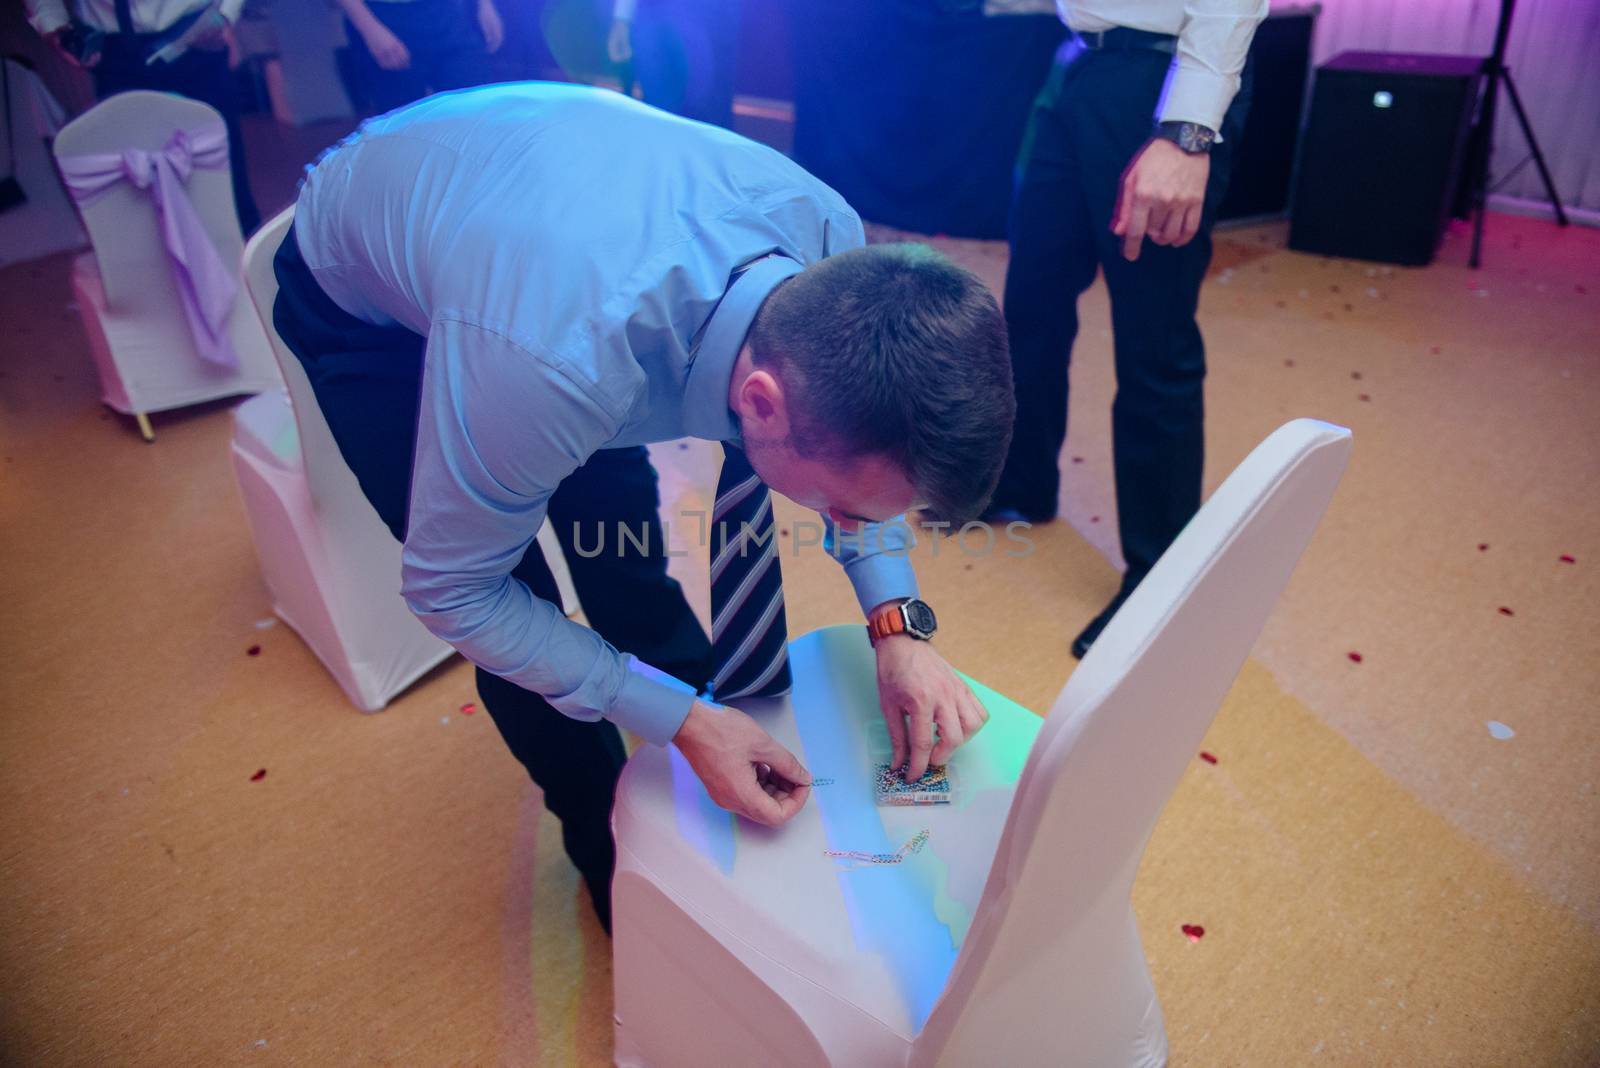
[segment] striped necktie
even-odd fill
[[[725,456],[714,505],[711,544],[712,640],[715,670],[709,689],[717,701],[731,701],[741,697],[769,697],[785,693],[792,687],[787,655],[787,630],[770,492],[740,449],[724,444]]]

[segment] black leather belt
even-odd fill
[[[1100,51],[1135,50],[1152,50],[1175,55],[1178,40],[1177,36],[1123,27],[1115,27],[1109,30],[1092,32],[1075,31],[1075,35],[1088,49]]]

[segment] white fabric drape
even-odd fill
[[[1518,0],[1505,58],[1563,201],[1567,206],[1600,213],[1600,63],[1600,4],[1592,0]],[[1487,55],[1491,49],[1501,5],[1497,0],[1324,0],[1315,38],[1315,62],[1320,63],[1341,52],[1351,50]],[[1499,96],[1491,176],[1491,188],[1529,154],[1506,92]],[[1535,167],[1530,162],[1496,192],[1507,196],[1542,201],[1547,198]]]

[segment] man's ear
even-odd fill
[[[754,369],[747,375],[737,390],[738,414],[747,434],[754,429],[757,436],[767,440],[781,440],[789,437],[790,425],[787,396],[780,380],[767,369]]]

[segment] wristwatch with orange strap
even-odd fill
[[[881,638],[902,633],[919,640],[930,640],[937,628],[937,622],[934,612],[927,603],[919,599],[913,598],[901,601],[888,603],[878,608],[869,616],[867,626],[870,639],[874,647]]]

